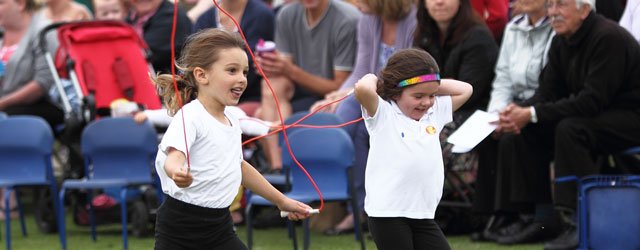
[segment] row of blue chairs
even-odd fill
[[[66,191],[72,189],[92,189],[115,188],[120,190],[120,194],[117,198],[121,205],[122,236],[124,249],[128,249],[127,232],[127,192],[130,187],[140,185],[156,185],[158,192],[158,200],[162,199],[159,183],[153,175],[155,155],[157,151],[157,138],[154,128],[149,124],[138,125],[130,118],[107,118],[92,122],[82,131],[81,146],[85,164],[86,177],[79,180],[64,180],[58,193],[58,185],[54,176],[51,158],[54,139],[51,128],[42,118],[29,116],[12,116],[0,115],[0,187],[5,189],[4,202],[6,248],[11,250],[10,223],[9,216],[10,212],[9,199],[10,195],[16,188],[26,186],[48,186],[53,194],[60,194],[53,198],[53,202],[62,250],[67,248],[66,235],[65,214],[63,205]],[[91,201],[89,202],[89,209],[92,239],[96,241],[95,220]],[[23,235],[27,236],[22,205],[18,196],[19,217]]]

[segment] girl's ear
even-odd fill
[[[198,84],[207,84],[208,82],[207,75],[204,69],[203,69],[199,67],[195,67],[193,71],[194,78]]]

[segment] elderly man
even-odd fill
[[[593,10],[594,0],[549,0],[548,5],[548,13],[552,20],[551,24],[557,35],[552,42],[549,53],[549,62],[541,74],[539,87],[534,96],[524,102],[523,106],[512,104],[500,115],[499,131],[521,133],[526,150],[519,150],[520,168],[534,169],[539,173],[530,175],[520,188],[529,188],[536,183],[545,181],[544,169],[549,167],[550,160],[555,160],[555,176],[576,176],[581,177],[592,174],[598,174],[600,170],[594,159],[598,154],[619,152],[629,147],[640,145],[640,70],[640,46],[630,34],[615,23],[596,14]],[[554,208],[561,212],[565,226],[562,234],[554,240],[545,244],[545,249],[572,249],[578,246],[575,222],[577,195],[575,183],[563,183],[556,186],[554,190]]]

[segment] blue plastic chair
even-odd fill
[[[16,187],[25,186],[49,186],[52,193],[57,193],[57,188],[55,179],[53,173],[51,158],[53,142],[53,135],[50,127],[42,118],[33,116],[12,116],[12,117],[0,119],[0,188],[5,188],[4,201],[5,208],[3,212],[5,216],[6,244],[6,249],[11,249],[10,224],[10,211],[9,198]],[[23,236],[27,235],[24,219],[24,215],[22,205],[17,191],[16,194],[20,222]],[[54,199],[54,210],[57,212],[61,210],[56,199]]]
[[[640,249],[640,238],[637,236],[640,231],[640,215],[637,210],[640,206],[640,176],[632,176],[591,176],[583,178],[580,182],[579,201],[579,222],[578,226],[579,232],[580,245],[579,249]]]
[[[341,118],[336,115],[332,113],[319,112],[312,115],[301,121],[298,125],[337,125],[342,123]],[[303,117],[309,114],[309,112],[304,111],[300,112],[297,112],[288,117],[284,122],[287,126],[294,123]],[[305,127],[293,127],[286,129],[287,135],[289,135],[295,131],[299,129],[303,129]],[[283,132],[280,132],[278,137],[280,146],[284,145],[284,136]]]
[[[116,197],[121,207],[122,236],[124,249],[128,249],[127,230],[127,189],[132,186],[154,184],[153,172],[155,172],[154,163],[158,143],[155,131],[150,124],[137,124],[130,118],[105,118],[91,123],[84,129],[81,140],[81,147],[85,163],[86,178],[78,180],[67,180],[63,182],[59,195],[59,202],[64,201],[65,192],[69,189],[85,189],[120,188],[120,196]],[[60,237],[63,250],[67,247],[64,219],[64,213],[60,212]],[[96,240],[95,218],[93,212],[92,203],[88,201],[92,240]]]
[[[8,118],[8,115],[6,113],[2,112],[0,112],[0,120],[2,120]]]
[[[289,135],[290,145],[295,156],[313,178],[320,189],[325,201],[349,201],[354,210],[354,214],[359,214],[354,192],[349,179],[349,171],[353,163],[354,153],[353,143],[344,129],[337,128],[315,129],[297,129]],[[291,190],[284,194],[291,198],[308,204],[315,201],[320,201],[316,191],[302,170],[296,165],[286,150],[283,150],[283,165],[290,168],[291,176]],[[251,248],[253,243],[252,235],[252,213],[254,205],[272,205],[269,201],[257,195],[249,195],[246,212],[247,224],[248,247]],[[303,221],[304,231],[304,249],[308,249],[310,244],[309,219]],[[360,227],[356,227],[356,239],[360,240],[361,248],[365,249],[365,246]],[[294,248],[297,248],[295,231],[289,223],[294,243]],[[360,225],[359,216],[354,216],[355,225]]]
[[[337,125],[342,123],[341,119],[337,115],[330,113],[319,112],[312,115],[298,123],[298,125]],[[264,177],[273,185],[280,185],[286,187],[290,186],[289,174],[288,169],[283,165],[283,173],[279,174],[265,174]],[[293,124],[303,117],[310,113],[308,112],[304,111],[295,113],[288,117],[283,123],[287,125]],[[283,147],[283,152],[288,152],[285,148],[284,135],[282,131],[278,135],[279,142],[279,146]],[[300,129],[304,129],[304,127],[292,127],[286,129],[287,134],[288,136],[294,132]]]
[[[557,177],[556,182],[576,181],[578,185],[578,202],[577,221],[579,244],[578,250],[599,249],[640,249],[640,240],[637,236],[640,231],[640,215],[637,210],[640,205],[640,176],[634,175],[594,175],[579,179],[575,176]]]

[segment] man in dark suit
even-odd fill
[[[555,177],[599,174],[600,170],[594,158],[600,154],[616,153],[630,147],[640,145],[640,47],[633,37],[617,24],[593,12],[594,0],[549,0],[548,13],[552,20],[552,26],[557,35],[552,42],[549,54],[549,62],[541,74],[539,88],[534,96],[520,105],[511,104],[501,115],[498,130],[504,132],[520,133],[524,141],[523,150],[515,150],[511,158],[519,162],[517,171],[534,173],[525,176],[522,184],[511,188],[528,190],[540,195],[532,186],[538,186],[542,183],[547,183],[549,163],[553,160]],[[575,215],[577,199],[576,183],[562,183],[555,186],[553,198],[554,208],[561,213],[565,226],[559,238],[545,244],[545,249],[576,249],[578,241],[575,224]]]

